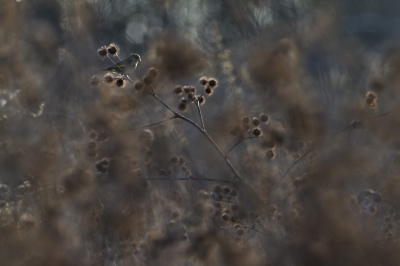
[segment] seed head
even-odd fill
[[[183,90],[181,86],[176,86],[174,90],[174,94],[177,95],[181,95],[183,92]]]
[[[375,107],[376,106],[377,94],[373,92],[367,92],[366,97],[366,104],[371,107]]]
[[[185,93],[188,94],[190,93],[190,87],[188,86],[183,86],[182,88]]]
[[[96,149],[97,145],[97,143],[93,141],[89,143],[88,148],[92,150],[95,149]]]
[[[178,163],[182,165],[186,163],[186,158],[181,156],[178,158]]]
[[[213,78],[211,78],[208,80],[208,84],[211,88],[215,89],[218,85],[218,83],[217,79]]]
[[[209,96],[211,96],[214,92],[213,87],[212,89],[209,85],[205,90],[205,93]]]
[[[146,75],[145,77],[144,75],[143,82],[145,85],[151,85],[153,82],[153,77],[149,76],[151,75]]]
[[[202,77],[199,79],[199,83],[203,86],[207,85],[208,81],[206,77],[202,76],[204,77]]]
[[[170,160],[173,164],[177,164],[178,162],[178,158],[175,156],[174,156],[170,158]]]
[[[266,153],[266,157],[269,159],[273,159],[275,158],[276,154],[274,149],[269,149]]]
[[[108,74],[105,74],[103,78],[104,82],[109,83],[107,84],[112,84],[114,80],[114,78],[112,74],[110,73],[106,73]]]
[[[103,58],[103,59],[107,57],[108,52],[107,51],[107,47],[105,46],[101,46],[97,51],[98,55]]]
[[[260,118],[261,122],[266,123],[270,122],[269,121],[269,116],[267,114],[263,113],[260,115]]]
[[[260,125],[260,120],[258,118],[254,117],[252,121],[253,125],[256,126],[256,127]]]
[[[138,91],[142,90],[144,86],[143,82],[141,81],[136,81],[134,85],[135,90]]]
[[[221,187],[217,185],[218,186],[215,186],[213,191],[218,194],[222,192],[222,188]]]
[[[261,137],[262,135],[262,131],[258,128],[254,128],[252,131],[252,135],[256,137]]]
[[[206,101],[206,98],[202,95],[198,95],[197,97],[200,105],[204,105]]]
[[[107,133],[105,132],[103,132],[98,135],[96,140],[99,141],[103,141],[107,139],[108,137]]]
[[[193,102],[196,98],[195,94],[191,92],[188,94],[188,100],[191,102]]]
[[[143,173],[141,169],[140,168],[136,168],[134,171],[135,176],[140,177],[144,176],[143,175]]]
[[[367,91],[366,98],[370,98],[374,100],[377,99],[377,94],[373,92],[369,91],[368,93]]]
[[[243,116],[241,120],[244,125],[245,125],[249,124],[250,120],[251,119],[247,116]]]
[[[95,131],[91,131],[89,134],[89,138],[91,139],[95,139],[97,135]]]
[[[121,78],[118,78],[116,81],[116,83],[117,87],[121,88],[125,87],[125,80]]]
[[[158,75],[158,70],[154,68],[150,68],[148,71],[148,75],[152,77],[152,78],[156,78]]]
[[[91,79],[91,85],[96,86],[100,83],[100,80],[98,76],[96,75],[94,75]]]
[[[229,187],[224,187],[222,191],[224,194],[230,194],[231,190]]]
[[[297,188],[301,186],[302,182],[302,181],[301,177],[297,177],[293,182],[294,186]]]
[[[118,56],[119,50],[120,50],[116,44],[115,43],[111,43],[107,48],[107,51],[110,55],[114,56]]]
[[[181,103],[178,104],[178,109],[181,111],[186,111],[187,109],[187,105],[186,104],[181,102]]]

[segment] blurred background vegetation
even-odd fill
[[[0,11],[0,135],[0,265],[400,265],[398,223],[400,219],[399,174],[400,149],[398,108],[400,61],[400,2],[392,0],[137,0],[16,0],[5,0]],[[121,58],[137,52],[143,60],[130,76],[136,82],[142,80],[151,66],[159,72],[151,88],[174,110],[178,110],[179,98],[174,95],[176,85],[192,85],[202,94],[199,77],[217,78],[218,86],[202,107],[205,128],[225,154],[236,144],[228,156],[242,179],[232,174],[225,160],[196,128],[180,119],[168,119],[174,115],[147,93],[150,86],[138,91],[131,82],[124,82],[124,88],[104,82],[102,69],[111,66],[111,62],[98,56],[97,48],[112,43],[119,45]],[[197,110],[193,104],[183,114],[200,125]],[[261,114],[268,114],[267,123],[256,124]],[[254,126],[262,132],[260,137],[252,135]],[[170,120],[151,127],[144,126],[166,120]],[[93,76],[100,78],[100,83],[93,83]],[[251,123],[242,123],[247,115]]]

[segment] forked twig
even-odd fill
[[[248,137],[246,138],[245,138],[241,140],[240,140],[231,147],[226,154],[225,157],[228,157],[228,154],[238,145],[244,141],[248,139],[252,139],[257,137]]]

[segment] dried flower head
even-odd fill
[[[176,86],[174,89],[174,94],[177,95],[181,95],[183,92],[183,90],[181,86]]]
[[[117,87],[121,88],[125,87],[125,80],[121,78],[117,78],[119,79],[116,79],[116,83]]]
[[[89,134],[89,138],[91,139],[95,139],[97,135],[97,133],[96,132],[92,130]]]
[[[109,54],[113,56],[118,56],[119,50],[120,50],[116,44],[115,43],[111,43],[107,48],[108,55]]]
[[[207,85],[208,81],[207,77],[204,76],[199,79],[199,84],[201,84],[203,86]]]
[[[254,117],[252,121],[252,124],[257,127],[258,126],[260,125],[260,120],[258,118]]]
[[[178,157],[174,156],[170,158],[170,160],[173,164],[177,164],[178,162]]]
[[[300,177],[296,177],[293,182],[294,186],[297,188],[301,186],[302,182],[302,178]]]
[[[99,141],[103,141],[107,139],[108,137],[107,133],[105,132],[103,132],[98,135],[96,140]]]
[[[136,168],[134,171],[134,175],[138,177],[142,177],[143,175],[143,173],[141,169],[140,168]]]
[[[374,100],[377,99],[377,94],[373,92],[369,91],[368,93],[367,91],[366,98],[370,98]]]
[[[139,91],[143,89],[144,85],[142,81],[137,81],[134,83],[134,87],[136,91]]]
[[[209,88],[210,87],[214,89],[218,86],[218,82],[217,79],[213,78],[210,78],[208,81]]]
[[[377,94],[373,92],[367,92],[366,97],[366,104],[371,107],[375,107],[376,106]]]
[[[190,87],[188,86],[183,86],[182,89],[186,94],[189,94],[190,92]]]
[[[101,46],[97,51],[98,55],[103,58],[103,59],[107,57],[108,52],[107,51],[107,47],[105,46]]]
[[[245,123],[245,125],[250,123],[250,118],[247,116],[243,116],[241,120],[244,125]]]
[[[269,149],[266,153],[266,157],[269,159],[273,159],[275,158],[276,154],[274,149]]]
[[[146,75],[145,77],[144,75],[143,82],[145,85],[151,85],[153,82],[153,77],[149,76],[151,75]]]
[[[214,92],[214,90],[210,87],[208,87],[205,89],[205,93],[209,96],[211,96]]]
[[[252,135],[256,137],[261,137],[262,135],[262,131],[258,128],[254,128],[252,131]]]
[[[94,75],[91,79],[91,85],[96,86],[100,83],[100,80],[98,76],[96,75]]]
[[[93,141],[89,143],[88,148],[94,150],[92,149],[96,149],[97,145],[97,143]]]
[[[110,73],[106,73],[108,74],[105,74],[103,78],[104,82],[109,83],[107,84],[112,84],[114,80],[114,78],[112,74]]]
[[[178,163],[182,165],[186,163],[186,158],[181,156],[178,158]]]
[[[188,100],[191,102],[195,101],[196,97],[197,96],[193,93],[191,91],[188,95]]]
[[[206,98],[202,95],[198,95],[197,98],[200,105],[204,105],[206,101]]]
[[[261,122],[266,123],[270,122],[269,121],[269,115],[268,115],[264,113],[262,113],[261,115],[260,113],[260,118]]]
[[[156,78],[158,75],[158,70],[154,68],[149,68],[147,72],[149,76],[153,77],[151,78]]]
[[[182,97],[179,102],[186,105],[189,103],[188,99],[187,99],[183,97]]]

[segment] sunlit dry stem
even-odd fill
[[[198,110],[199,115],[201,122],[203,131],[204,130],[205,130],[204,122],[203,119],[199,103],[198,97],[196,96],[195,95],[196,99],[195,97],[195,103]]]

